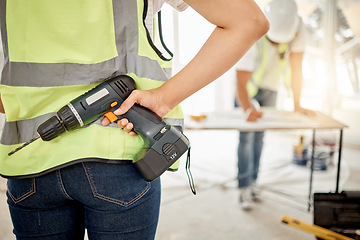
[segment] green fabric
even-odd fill
[[[4,85],[0,85],[1,98],[3,102],[7,119],[9,122],[33,118],[43,115],[50,112],[55,112],[75,98],[96,86],[98,84],[91,84],[89,85],[63,86],[61,87],[16,87]]]
[[[115,41],[112,0],[60,0],[12,0],[7,2],[7,26],[9,57],[10,61],[15,62],[59,63],[67,62],[88,64],[101,62],[118,56]]]
[[[253,72],[252,77],[252,81],[254,81],[254,83],[250,81],[247,84],[247,90],[250,97],[254,97],[257,93],[258,91],[258,87],[257,87],[261,82],[265,73],[266,67],[267,67],[268,53],[268,43],[265,38],[264,36],[261,41],[262,41],[262,47],[258,46],[257,49],[257,55],[256,59],[260,59],[260,64],[258,68]]]
[[[99,63],[117,57],[112,0],[65,0],[61,1],[49,0],[12,0],[7,2],[7,29],[9,58],[10,62],[37,63],[65,63],[64,68],[70,63],[89,64]],[[94,124],[88,127],[65,133],[50,142],[38,140],[11,156],[6,155],[21,144],[0,145],[0,174],[6,176],[16,176],[36,174],[72,161],[85,158],[97,158],[119,160],[133,160],[144,145],[141,136],[131,136],[122,129]],[[8,123],[22,120],[32,122],[34,118],[58,111],[63,106],[80,95],[94,87],[99,83],[94,84],[46,87],[32,87],[0,85],[0,92],[4,105]],[[138,12],[138,55],[150,59],[157,60],[163,69],[171,66],[171,61],[162,60],[148,42],[143,24],[143,0],[137,0]],[[150,89],[160,86],[165,81],[158,81],[147,78],[139,78],[133,73],[128,74],[136,80],[137,89]],[[165,118],[183,119],[182,107],[176,106]],[[156,68],[148,76],[161,76]],[[176,162],[172,168],[177,168],[180,162]],[[30,136],[34,133],[35,129],[30,128]],[[29,70],[35,69],[33,64],[29,65]],[[17,138],[17,132],[11,137]],[[132,35],[124,35],[132,39]],[[60,80],[62,75],[58,73]],[[50,70],[53,65],[49,64]],[[127,27],[129,23],[124,23]]]
[[[260,64],[258,68],[253,72],[252,77],[252,81],[247,82],[247,90],[250,97],[254,97],[258,91],[258,86],[260,85],[265,73],[268,63],[268,45],[269,43],[265,36],[261,40],[262,47],[258,46],[256,59],[260,59]],[[279,43],[277,47],[277,52],[279,55],[279,63],[277,67],[277,72],[278,78],[280,81],[282,73],[284,76],[284,82],[286,86],[290,85],[291,79],[291,73],[290,68],[287,68],[287,60],[285,56],[289,49],[289,44],[285,43]]]
[[[11,122],[21,120],[28,119],[40,116],[50,112],[57,112],[60,108],[79,96],[98,85],[100,83],[94,83],[96,84],[55,87],[16,87],[4,85],[0,85],[1,100],[3,100],[4,106],[6,112],[7,120]],[[165,82],[152,80],[147,78],[140,78],[133,74],[128,74],[135,80],[138,89],[148,90],[162,85]],[[180,104],[167,114],[166,118],[183,118],[183,113]],[[50,103],[48,99],[52,100]]]
[[[122,129],[116,128],[105,127],[98,125],[92,125],[88,127],[65,133],[49,142],[38,140],[29,145],[25,148],[9,157],[6,155],[20,145],[0,145],[0,157],[3,161],[0,161],[0,175],[13,176],[35,174],[66,163],[71,159],[75,160],[88,157],[92,158],[117,159],[129,160],[134,158],[136,153],[140,151],[143,145],[143,140],[139,135],[135,136],[131,136]],[[106,138],[106,142],[101,140]],[[65,153],[67,157],[63,157]],[[66,148],[66,154],[64,151]]]
[[[131,73],[129,74],[127,74],[131,77],[136,81],[136,85],[137,89],[147,90],[155,88],[160,86],[165,82],[153,80],[148,78],[140,78],[135,75],[136,74]],[[178,105],[168,113],[165,117],[168,118],[173,118],[182,119],[184,118],[182,109],[180,105]]]
[[[139,56],[145,56],[158,61],[162,68],[171,68],[172,66],[172,61],[170,60],[165,60],[161,59],[158,55],[150,45],[148,41],[146,32],[144,24],[143,25],[143,0],[137,0],[137,2],[138,6],[142,6],[142,7],[138,7],[138,29],[139,35],[138,48],[138,52]]]

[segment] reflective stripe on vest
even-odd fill
[[[6,121],[1,139],[0,152],[0,175],[14,177],[39,174],[80,159],[92,158],[116,160],[132,160],[144,145],[141,136],[130,136],[114,124],[103,127],[100,120],[85,128],[64,134],[50,142],[36,141],[10,157],[7,156],[8,152],[37,135],[36,130],[38,126],[70,101],[97,85],[101,81],[114,75],[127,74],[134,78],[138,89],[150,89],[161,86],[168,78],[164,71],[171,68],[171,60],[162,57],[151,42],[149,42],[143,20],[147,4],[146,0],[83,0],[75,1],[71,0],[57,1],[30,0],[26,1],[16,0],[0,0],[0,20],[5,59],[1,77],[0,91],[6,114]],[[183,126],[183,116],[181,108],[177,106],[164,118],[169,124]]]
[[[265,72],[268,64],[268,47],[269,41],[264,37],[256,44],[257,48],[257,54],[256,58],[258,62],[256,69],[253,73],[251,79],[247,84],[247,90],[250,97],[254,97],[257,93],[264,77]],[[287,85],[290,83],[289,68],[287,68],[287,64],[286,55],[288,54],[289,46],[287,43],[280,43],[277,47],[277,51],[279,58],[279,63],[277,67],[277,81],[280,81],[282,74],[285,74],[285,84]]]

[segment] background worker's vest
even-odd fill
[[[147,5],[147,0],[70,0],[54,1],[32,0],[0,0],[0,18],[5,61],[2,71],[0,91],[6,114],[6,121],[1,138],[0,153],[0,175],[8,177],[35,176],[80,161],[85,161],[90,158],[101,161],[132,160],[142,147],[144,142],[140,136],[131,136],[113,123],[106,127],[102,126],[100,120],[85,128],[66,133],[49,142],[36,141],[10,157],[7,154],[20,145],[36,136],[37,127],[73,99],[99,84],[103,80],[116,75],[127,74],[134,78],[138,89],[151,89],[162,85],[168,78],[166,73],[171,67],[171,60],[164,57],[152,42],[144,25],[144,21]],[[182,109],[178,106],[167,115],[165,120],[171,125],[183,126]]]
[[[264,35],[261,40],[256,43],[257,51],[256,59],[257,63],[257,68],[253,73],[251,79],[247,84],[247,89],[250,97],[254,97],[258,92],[260,86],[265,74],[269,59],[268,54],[268,50],[270,42],[269,42]],[[289,44],[285,43],[279,43],[277,47],[277,51],[279,59],[277,69],[276,78],[279,84],[283,77],[285,86],[289,86],[291,81],[291,70],[288,66],[286,56],[289,50]]]

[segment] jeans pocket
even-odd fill
[[[7,183],[7,195],[9,200],[11,199],[14,203],[18,203],[26,199],[32,195],[36,192],[35,183],[35,178],[27,178],[25,179],[9,179]]]
[[[82,163],[87,176],[93,195],[99,199],[126,207],[132,205],[142,199],[151,192],[151,183],[145,181],[132,164],[111,164],[95,163]]]

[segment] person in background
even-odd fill
[[[246,54],[235,66],[237,83],[236,104],[241,106],[245,114],[246,121],[255,122],[263,116],[260,106],[275,106],[277,99],[277,91],[280,85],[290,82],[293,95],[294,110],[307,115],[312,115],[315,113],[300,106],[300,99],[302,84],[302,63],[306,40],[306,30],[301,19],[298,15],[297,6],[295,0],[273,0],[266,5],[265,10],[265,14],[270,24],[270,29]],[[238,187],[240,190],[240,204],[244,210],[248,210],[252,209],[252,202],[258,201],[259,197],[255,186],[258,175],[263,142],[264,132],[239,132],[238,157]]]
[[[165,71],[169,69],[171,59],[167,59],[155,48],[145,21],[149,2],[153,7],[162,5],[165,1],[117,0],[113,1],[93,0],[72,0],[54,1],[32,0],[24,1],[0,0],[0,25],[4,58],[1,74],[0,90],[1,94],[0,111],[7,116],[0,144],[0,175],[9,178],[7,182],[7,198],[15,235],[18,240],[27,239],[49,240],[58,239],[84,239],[85,228],[90,240],[142,239],[147,240],[154,239],[159,216],[161,189],[160,178],[147,183],[131,163],[134,157],[142,148],[144,144],[140,136],[134,133],[132,124],[126,119],[110,124],[107,119],[101,119],[80,130],[67,133],[50,142],[36,141],[9,157],[8,152],[37,136],[37,127],[70,101],[107,79],[120,75],[127,74],[135,80],[137,87],[116,113],[120,115],[128,110],[135,102],[148,108],[167,121],[181,124],[183,119],[179,104],[186,98],[216,79],[233,66],[268,29],[268,21],[253,0],[186,0],[185,2],[215,26],[213,33],[190,63],[174,76],[169,78]],[[183,7],[183,1],[166,0],[173,6]]]

